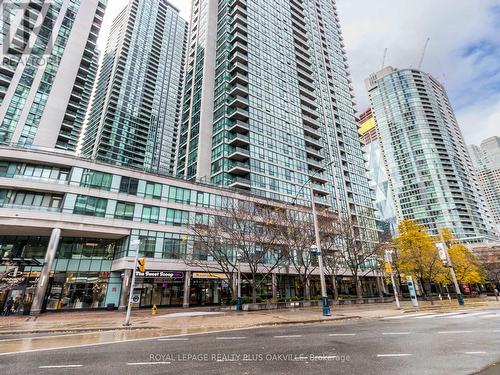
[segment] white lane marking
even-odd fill
[[[247,339],[247,337],[239,336],[234,336],[232,337],[216,337],[216,340],[238,340]]]
[[[114,332],[110,330],[107,331],[92,331],[80,333],[63,334],[59,335],[36,336],[27,336],[18,338],[6,339],[1,339],[0,342],[16,341],[29,340],[35,340],[51,338],[57,338],[73,336],[89,335],[96,334],[96,333],[101,334],[109,332]],[[26,333],[24,334],[28,335],[31,333]]]
[[[274,336],[274,338],[295,338],[302,337],[302,335],[277,335],[279,336]]]
[[[354,336],[357,334],[355,333],[336,333],[332,334],[330,334],[328,335],[334,337],[341,336]]]
[[[186,338],[160,338],[162,339],[158,339],[158,341],[187,341],[190,339]]]
[[[464,318],[473,317],[477,316],[484,315],[488,314],[488,312],[479,312],[475,313],[467,314],[463,314],[456,316],[449,317],[452,318],[456,319],[459,318]]]
[[[480,317],[485,318],[489,318],[496,317],[500,317],[500,315],[496,314],[490,314],[488,315],[484,315]]]
[[[432,313],[417,313],[413,314],[409,314],[394,316],[381,318],[384,320],[401,319],[409,318],[419,316],[429,315]]]
[[[454,312],[452,313],[435,314],[427,316],[416,317],[413,319],[423,319],[436,318],[452,316],[458,315],[463,313],[459,312]]]
[[[43,369],[60,368],[76,368],[83,367],[83,365],[79,364],[77,365],[51,365],[39,366],[39,369]]]
[[[439,331],[438,334],[457,334],[468,333],[472,333],[472,331],[467,331],[464,330],[460,331]]]
[[[413,332],[386,332],[382,333],[382,335],[408,335],[412,333]]]
[[[487,352],[483,351],[473,351],[469,352],[465,352],[465,354],[487,354]]]
[[[133,363],[127,363],[128,366],[134,366],[151,365],[160,365],[171,364],[171,362],[137,362]]]
[[[395,353],[393,354],[378,354],[377,357],[402,357],[413,356],[413,354],[401,353]]]

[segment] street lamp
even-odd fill
[[[455,271],[450,258],[447,244],[446,243],[443,234],[440,232],[441,243],[437,243],[436,246],[440,257],[442,261],[446,263],[449,268],[453,283],[456,291],[458,303],[462,306],[465,304],[464,299],[459,286],[456,276]]]
[[[241,311],[242,310],[241,291],[241,254],[237,253],[236,257],[237,267],[237,311]]]
[[[320,275],[321,291],[322,296],[323,316],[331,316],[331,312],[328,301],[328,296],[326,288],[322,255],[321,246],[319,227],[318,220],[314,198],[314,194],[312,182],[310,178],[320,171],[316,171],[313,175],[308,177],[308,179],[301,187],[295,198],[292,200],[292,206],[296,201],[303,188],[308,184],[309,185],[311,200],[311,204],[315,236],[315,240],[316,244],[311,247],[311,253],[316,253],[318,257]],[[333,164],[335,162],[331,161],[326,165],[326,168]]]
[[[386,267],[386,271],[389,271],[394,292],[395,300],[397,308],[398,309],[400,309],[400,304],[399,297],[396,284],[395,285],[394,274],[392,267],[392,255],[393,251],[391,250],[386,250],[385,253]]]

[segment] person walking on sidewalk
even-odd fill
[[[497,288],[495,288],[494,291],[495,296],[496,300],[497,302],[498,300],[499,292]]]
[[[5,316],[9,316],[11,313],[14,302],[12,297],[8,297],[10,298],[6,301],[4,309],[2,315]]]

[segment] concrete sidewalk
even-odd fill
[[[137,310],[132,312],[132,324],[129,328],[122,326],[126,313],[115,311],[47,313],[37,317],[27,316],[18,316],[0,317],[0,335],[73,332],[81,332],[146,330],[150,329],[159,330],[166,334],[179,334],[270,325],[287,324],[301,324],[335,320],[380,318],[416,311],[409,302],[402,302],[402,310],[397,310],[394,304],[346,305],[332,307],[332,317],[323,317],[320,307],[296,309],[270,310],[247,312],[225,311],[213,312],[211,308],[171,309],[158,309],[156,316],[152,316],[150,310]],[[436,301],[433,306],[428,302],[421,301],[419,310],[430,311],[443,311],[463,308],[454,301]],[[496,307],[500,305],[497,301],[477,300],[467,300],[465,308]]]

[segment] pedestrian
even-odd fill
[[[497,288],[495,288],[494,291],[495,296],[496,300],[497,302],[498,300],[499,292]]]
[[[14,301],[12,311],[15,314],[17,314],[19,310],[21,302],[21,300],[20,296],[17,296]]]
[[[9,316],[11,312],[14,302],[13,298],[11,297],[9,297],[5,304],[3,313],[2,314],[2,315],[7,316]]]

